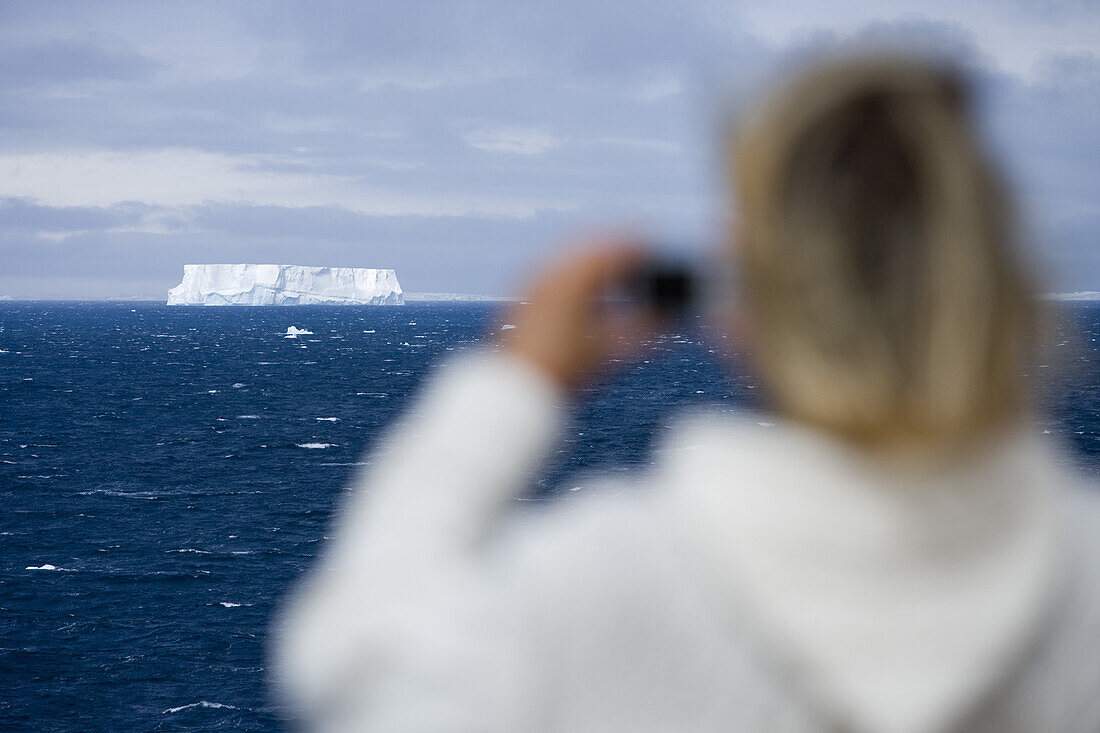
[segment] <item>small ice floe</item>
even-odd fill
[[[246,386],[244,383],[236,382],[238,383],[234,383],[230,386],[234,389],[238,389],[243,388]]]
[[[30,566],[26,567],[26,570],[58,571],[63,569],[48,563],[40,566]]]
[[[513,324],[503,324],[500,330],[509,330],[514,329],[517,327]]]
[[[309,443],[297,444],[297,447],[305,449],[325,449],[329,447],[335,447],[336,444],[328,443],[322,443],[313,442]]]
[[[300,335],[313,335],[313,332],[307,329],[300,329],[294,326],[289,326],[286,331],[284,338],[296,338]]]
[[[341,420],[336,417],[316,417],[315,419],[316,421],[331,422],[337,422]]]
[[[173,714],[185,710],[198,707],[206,708],[229,709],[239,709],[234,706],[203,700],[198,702],[173,708],[166,709],[162,714]]]
[[[230,608],[241,607],[241,603],[225,602],[224,601],[219,604],[226,608]]]

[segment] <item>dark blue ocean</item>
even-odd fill
[[[266,685],[265,642],[272,614],[286,590],[314,559],[334,505],[383,429],[408,401],[432,366],[452,352],[475,344],[496,327],[495,307],[478,304],[427,304],[402,307],[171,308],[156,304],[0,303],[0,731],[279,730],[280,716]],[[697,324],[679,324],[649,346],[639,361],[586,391],[561,445],[527,498],[568,501],[571,472],[596,466],[619,470],[647,462],[648,447],[678,409],[715,401],[727,409],[756,405],[757,387],[739,360],[737,349]],[[1034,364],[1046,406],[1041,428],[1067,438],[1083,471],[1100,473],[1100,306],[1064,306],[1066,319],[1046,362]],[[284,338],[288,326],[309,329],[314,335]]]

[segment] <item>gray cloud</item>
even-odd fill
[[[0,49],[0,87],[8,89],[49,89],[90,82],[121,82],[150,80],[161,65],[151,59],[127,49],[106,47],[88,40],[66,41],[53,40],[42,43]]]
[[[410,289],[509,291],[562,234],[591,221],[636,219],[673,238],[706,240],[722,212],[721,122],[744,93],[793,60],[851,44],[912,48],[957,59],[974,73],[981,95],[981,119],[1036,223],[1037,239],[1074,287],[1098,287],[1100,266],[1089,250],[1098,230],[1095,120],[1100,112],[1100,66],[1095,55],[1078,51],[1048,56],[1029,79],[1008,75],[974,41],[981,30],[948,18],[872,23],[851,37],[820,29],[779,48],[754,36],[739,20],[737,10],[712,3],[608,2],[523,3],[471,0],[412,4],[333,2],[315,3],[4,3],[0,8],[0,249],[8,266],[0,275],[0,294],[99,296],[123,283],[134,293],[158,293],[176,280],[182,263],[218,259],[396,266]],[[57,187],[80,199],[51,194],[46,167],[28,184],[16,157],[41,165],[103,150],[120,155],[109,179],[97,180],[84,163],[57,167],[89,176],[89,185]],[[175,198],[126,188],[126,178],[148,175],[142,155],[180,149],[179,167],[156,171],[162,194],[180,180]],[[379,216],[373,199],[411,203],[412,214]],[[1088,6],[1057,3],[1068,23],[1097,17]],[[187,157],[216,156],[220,168],[187,168]],[[225,176],[238,176],[242,188],[226,193]],[[97,191],[119,191],[115,201],[96,196]],[[1010,10],[1027,23],[1029,9]]]

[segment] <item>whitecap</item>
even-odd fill
[[[301,448],[310,449],[324,449],[330,447],[335,447],[337,444],[327,443],[306,443],[302,444],[297,444],[297,447]]]
[[[336,417],[316,417],[315,420],[318,421],[333,422],[337,422],[341,420]]]
[[[192,708],[198,707],[224,709],[239,709],[235,707],[236,706],[203,700],[198,702],[182,706],[167,709],[161,713],[164,714],[171,714]]]
[[[259,419],[259,415],[237,415],[236,419],[248,420]]]
[[[218,390],[209,390],[208,389],[207,394],[214,394],[218,393]]]
[[[242,388],[246,386],[244,383],[240,383],[238,382],[231,385],[233,389],[238,389]]]
[[[372,329],[373,330],[366,330],[362,332],[366,334],[371,334],[376,333],[376,331]]]
[[[180,548],[182,549],[169,550],[165,552],[172,553],[184,553],[207,554],[212,554],[208,551],[191,548]]]
[[[509,330],[514,329],[517,327],[513,324],[504,324],[501,328],[500,330]]]
[[[240,607],[241,605],[240,603],[226,602],[219,602],[223,607],[228,608]]]

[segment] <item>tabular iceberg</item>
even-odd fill
[[[393,269],[384,269],[257,264],[185,264],[182,283],[169,290],[167,305],[300,305],[329,304],[364,305],[404,305],[403,292]]]

